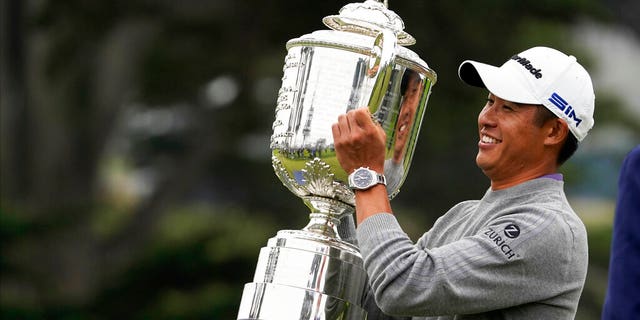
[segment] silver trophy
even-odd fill
[[[389,199],[395,196],[407,175],[431,89],[436,80],[436,73],[412,51],[404,47],[415,43],[415,39],[404,31],[404,22],[382,2],[369,0],[362,3],[351,3],[343,7],[338,15],[326,16],[322,22],[333,30],[320,30],[288,41],[281,88],[279,92],[271,141],[272,162],[276,175],[289,190],[302,199],[311,212],[309,224],[301,230],[281,230],[261,249],[253,281],[245,285],[237,319],[367,319],[362,304],[367,278],[360,253],[352,239],[342,239],[338,227],[340,223],[353,227],[354,193],[347,186],[347,174],[339,165],[334,148],[331,127],[340,115],[354,108],[368,107],[375,121],[380,123],[387,135],[385,170]]]

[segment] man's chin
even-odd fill
[[[487,171],[491,169],[491,164],[488,160],[486,156],[482,154],[482,151],[479,151],[476,157],[476,164],[483,172],[487,173]]]

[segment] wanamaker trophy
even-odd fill
[[[404,47],[415,43],[415,39],[404,31],[404,21],[383,2],[367,0],[362,3],[347,4],[335,15],[325,17],[322,22],[332,30],[319,30],[288,41],[281,87],[279,91],[270,145],[274,170],[280,181],[310,209],[310,222],[301,230],[280,230],[260,251],[253,282],[245,284],[237,319],[276,319],[280,320],[333,319],[366,319],[366,311],[361,307],[367,279],[361,256],[354,240],[341,237],[341,228],[353,227],[354,193],[348,186],[348,175],[339,165],[334,148],[331,127],[340,115],[354,108],[368,107],[373,117],[385,130],[387,137],[384,175],[390,200],[398,193],[409,169],[431,88],[436,81],[436,74],[416,53]]]

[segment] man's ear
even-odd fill
[[[567,123],[563,119],[555,118],[550,120],[545,123],[544,127],[547,133],[544,142],[544,144],[549,146],[553,145],[562,144],[565,140],[568,134],[570,134]]]

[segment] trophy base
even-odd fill
[[[344,319],[366,319],[366,312],[361,306],[366,283],[366,273],[363,268],[360,253],[356,247],[346,242],[307,231],[295,230],[283,230],[269,240],[267,246],[261,249],[253,281],[245,285],[237,319],[329,320]]]
[[[278,319],[303,320],[366,319],[367,312],[359,306],[344,300],[312,290],[269,283],[247,283],[244,288],[238,319]],[[250,304],[244,304],[245,300]]]

